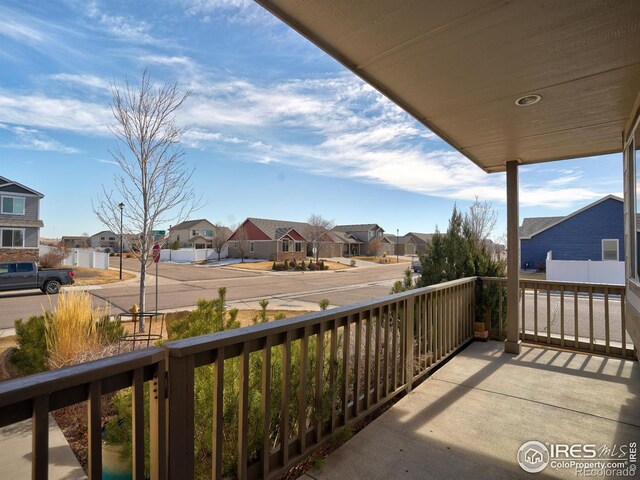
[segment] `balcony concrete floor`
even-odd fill
[[[640,442],[640,367],[637,362],[571,352],[523,346],[520,356],[504,354],[502,342],[472,344],[327,458],[322,470],[309,471],[307,476],[319,480],[366,479],[432,479],[567,478],[575,478],[575,470],[560,470],[549,467],[535,475],[522,471],[517,462],[517,451],[525,441],[536,440],[545,443],[583,443],[609,446]]]

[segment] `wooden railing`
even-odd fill
[[[102,479],[102,396],[131,387],[132,391],[132,461],[133,479],[145,479],[144,436],[145,432],[144,413],[144,385],[147,381],[152,387],[149,397],[150,435],[150,459],[152,478],[166,478],[166,445],[165,352],[158,348],[149,348],[78,365],[0,383],[0,428],[28,419],[32,419],[32,479],[43,480],[48,478],[49,424],[49,412],[87,401],[88,451],[88,474],[91,479]]]
[[[536,280],[520,280],[520,307],[521,327],[520,338],[529,342],[554,345],[592,353],[601,353],[628,358],[635,358],[632,342],[626,333],[625,312],[625,285],[617,285]],[[485,321],[489,326],[492,338],[504,338],[506,334],[506,278],[485,277],[480,279],[483,288],[484,302],[487,307],[485,314]]]
[[[473,338],[473,324],[478,308],[490,307],[485,313],[495,337],[504,334],[504,278],[467,278],[327,311],[166,343],[162,347],[140,350],[76,366],[0,383],[0,427],[31,418],[33,433],[32,479],[47,479],[48,462],[48,414],[53,410],[80,403],[87,402],[89,478],[102,479],[101,430],[103,395],[132,388],[132,466],[135,479],[198,478],[275,478],[350,424],[359,421],[391,399],[407,391]],[[634,354],[625,334],[616,339],[616,332],[625,330],[623,307],[618,318],[610,313],[624,305],[624,288],[616,286],[523,280],[521,284],[523,321],[521,337],[530,341],[628,357]],[[145,439],[151,447],[145,459]],[[145,460],[149,461],[151,471],[145,472]],[[144,418],[148,407],[148,428]],[[145,382],[151,387],[145,395]]]
[[[194,423],[194,408],[200,392],[195,372],[212,364],[213,405],[210,405],[213,429],[211,455],[198,461],[211,461],[208,477],[273,478],[290,467],[343,427],[361,419],[392,398],[412,388],[413,384],[472,338],[476,278],[469,278],[389,296],[369,302],[260,325],[167,343],[169,378],[169,478],[196,478],[196,472],[204,476],[194,457],[198,434],[205,435]],[[249,412],[255,409],[255,390],[250,392],[250,387],[261,390],[256,414],[262,421],[249,426]],[[250,367],[260,364],[259,378],[252,377]],[[229,418],[237,419],[237,426],[224,425]],[[237,408],[226,399],[230,395],[237,398]],[[233,438],[238,441],[230,446],[224,438]],[[229,465],[229,458],[235,459],[235,465]],[[228,375],[236,376],[229,384]]]

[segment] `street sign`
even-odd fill
[[[160,260],[160,246],[158,243],[154,243],[152,253],[153,251],[154,262],[157,264]]]
[[[166,230],[152,230],[152,235],[155,236],[162,236],[166,235]]]

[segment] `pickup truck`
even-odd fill
[[[43,293],[50,294],[58,294],[61,285],[68,285],[74,283],[74,272],[70,269],[39,269],[36,262],[0,262],[0,290],[4,291],[9,290],[22,290],[39,288]]]
[[[421,273],[422,271],[422,265],[419,259],[420,258],[414,258],[411,263],[411,267],[414,272],[417,273]]]

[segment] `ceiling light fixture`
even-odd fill
[[[541,96],[536,94],[531,94],[533,95],[526,95],[519,98],[514,102],[518,106],[529,106],[538,103],[542,98]]]

